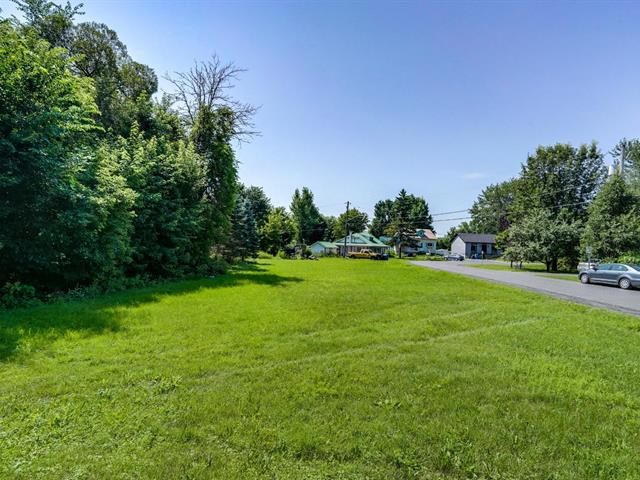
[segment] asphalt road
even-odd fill
[[[411,263],[418,266],[464,275],[471,277],[509,285],[549,295],[574,302],[640,316],[640,290],[623,290],[616,287],[596,285],[584,285],[580,283],[566,280],[556,279],[541,276],[527,272],[515,272],[496,270],[492,270],[470,267],[469,264],[478,263],[473,261],[453,262],[412,261]]]

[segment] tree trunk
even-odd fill
[[[399,244],[398,255],[399,253],[399,257],[401,260],[402,256],[402,244]]]
[[[550,272],[551,264],[552,263],[548,260],[545,260],[546,268],[546,272]]]
[[[555,256],[552,260],[552,270],[553,272],[557,272],[558,270],[558,258],[556,257]]]

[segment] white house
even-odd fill
[[[350,234],[345,238],[338,239],[334,243],[338,249],[340,255],[344,256],[351,252],[357,252],[361,250],[366,249],[376,253],[388,253],[391,247],[387,245],[379,239],[367,232],[361,232],[359,233],[354,233]]]
[[[416,229],[416,233],[413,239],[416,246],[403,246],[403,253],[425,253],[434,254],[436,250],[437,236],[429,229]],[[380,237],[380,240],[386,243],[392,241],[391,237]]]
[[[338,249],[335,243],[336,242],[318,241],[308,247],[314,256],[320,256],[333,255],[337,254]]]
[[[496,236],[492,234],[458,233],[454,239],[451,246],[451,252],[470,258],[476,255],[479,255],[483,257],[494,257],[500,254],[499,250],[496,247]]]

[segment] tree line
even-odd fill
[[[37,293],[41,295],[90,285],[108,289],[147,279],[211,273],[225,267],[220,260],[255,255],[259,247],[258,229],[265,218],[268,201],[259,187],[246,188],[239,183],[234,143],[249,140],[255,133],[252,122],[256,109],[231,97],[228,93],[243,70],[216,57],[196,64],[191,70],[168,78],[175,91],[155,99],[159,81],[153,69],[132,59],[115,31],[100,22],[78,22],[82,6],[59,5],[43,0],[16,0],[22,18],[0,18],[0,286],[0,298]]]
[[[604,164],[604,155],[595,143],[575,147],[566,143],[540,147],[523,162],[519,177],[486,187],[470,209],[471,220],[451,229],[443,240],[449,243],[458,232],[496,233],[498,244],[503,250],[506,258],[517,262],[540,261],[545,263],[548,270],[573,269],[581,259],[586,259],[588,248],[595,259],[638,261],[640,254],[640,141],[623,139],[610,152],[615,161],[610,176]]]

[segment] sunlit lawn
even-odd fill
[[[356,260],[287,261],[273,259],[218,278],[179,282],[159,288],[132,291],[99,299],[0,314],[0,478],[162,478],[305,478],[403,478],[584,479],[640,478],[640,420],[640,320],[497,285],[395,262]]]
[[[518,272],[528,272],[537,274],[544,277],[575,281],[579,281],[577,274],[577,270],[575,273],[569,272],[546,272],[546,266],[542,263],[524,263],[521,268],[515,264],[512,266],[507,262],[502,263],[491,263],[471,264],[467,265],[476,268],[491,270],[496,270]]]

